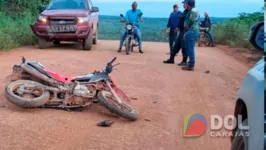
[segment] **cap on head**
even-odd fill
[[[178,8],[178,4],[174,4],[176,5],[173,5],[173,8]]]
[[[133,5],[131,6],[139,4],[135,1],[131,4]]]
[[[195,7],[195,0],[185,0],[181,3],[186,3],[187,4],[193,8]]]

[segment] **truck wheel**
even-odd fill
[[[87,38],[84,40],[83,45],[83,50],[91,50],[93,42],[93,34],[92,30],[91,30]]]
[[[60,43],[60,41],[58,40],[56,40],[54,41],[53,42],[54,45],[59,45]]]
[[[247,150],[248,148],[248,141],[249,131],[247,130],[238,129],[235,134],[237,134],[234,137],[231,148],[231,150]],[[243,126],[247,126],[248,124],[248,120],[246,120],[242,122]]]
[[[93,39],[93,44],[95,44],[96,46],[98,39],[98,31],[96,31],[96,34],[94,38]]]
[[[48,42],[45,40],[41,38],[38,38],[38,45],[39,49],[43,49],[47,48]]]

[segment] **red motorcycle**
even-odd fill
[[[36,107],[55,108],[69,109],[76,108],[84,107],[89,105],[95,102],[99,102],[105,106],[108,110],[124,118],[131,120],[137,120],[137,112],[130,104],[130,99],[125,95],[123,91],[116,87],[113,81],[109,75],[113,70],[113,68],[120,64],[112,65],[116,59],[116,57],[110,62],[106,65],[104,69],[100,71],[95,71],[92,73],[86,75],[74,77],[66,77],[54,72],[47,69],[41,64],[35,61],[27,61],[23,56],[21,65],[14,65],[11,77],[12,82],[6,86],[5,93],[6,98],[11,102],[16,105],[21,107],[32,108]]]

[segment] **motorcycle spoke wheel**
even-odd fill
[[[33,87],[30,85],[23,84],[19,84],[17,85],[16,85],[12,87],[11,86],[11,90],[13,93],[15,95],[30,101],[30,100],[35,99],[41,97],[44,93],[43,89],[35,87]]]
[[[116,100],[115,98],[111,93],[107,92],[105,94],[104,92],[106,100],[110,101],[109,102],[123,110],[125,110],[129,112],[133,112],[135,110],[130,106],[128,106],[130,105],[126,103],[125,100],[124,100],[120,97],[118,97],[122,100],[122,104],[119,104]]]

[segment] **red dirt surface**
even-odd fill
[[[114,79],[118,87],[125,91],[128,96],[137,100],[132,101],[133,106],[139,111],[139,120],[132,122],[114,116],[101,105],[95,104],[80,111],[73,111],[69,112],[60,110],[46,109],[25,109],[19,108],[8,102],[4,96],[4,84],[0,84],[0,150],[11,149],[9,150],[25,149],[29,150],[34,149],[53,150],[66,149],[103,150],[210,150],[218,149],[225,150],[230,149],[230,137],[211,137],[210,132],[210,115],[217,114],[224,116],[233,113],[234,106],[235,102],[234,98],[250,66],[225,53],[217,48],[196,48],[196,67],[194,72],[186,72],[176,65],[166,65],[161,62],[169,56],[164,53],[168,52],[168,44],[164,43],[160,43],[144,42],[144,48],[145,54],[134,53],[129,56],[125,55],[125,52],[117,53],[118,41],[99,41],[98,45],[93,47],[93,51],[85,51],[77,50],[77,46],[67,44],[43,50],[40,50],[35,47],[25,47],[6,52],[0,52],[0,71],[1,73],[0,82],[4,82],[4,78],[11,73],[13,65],[21,62],[21,57],[24,56],[29,60],[37,60],[47,67],[64,75],[73,76],[87,73],[96,69],[100,69],[115,56],[119,57],[117,61],[122,64],[111,75]],[[185,116],[195,112],[203,114],[207,119],[208,124],[205,134],[198,138],[183,138],[183,125]],[[107,119],[115,121],[111,128],[103,128],[97,127],[97,123]],[[176,58],[176,62],[180,62],[181,58],[181,53]]]

